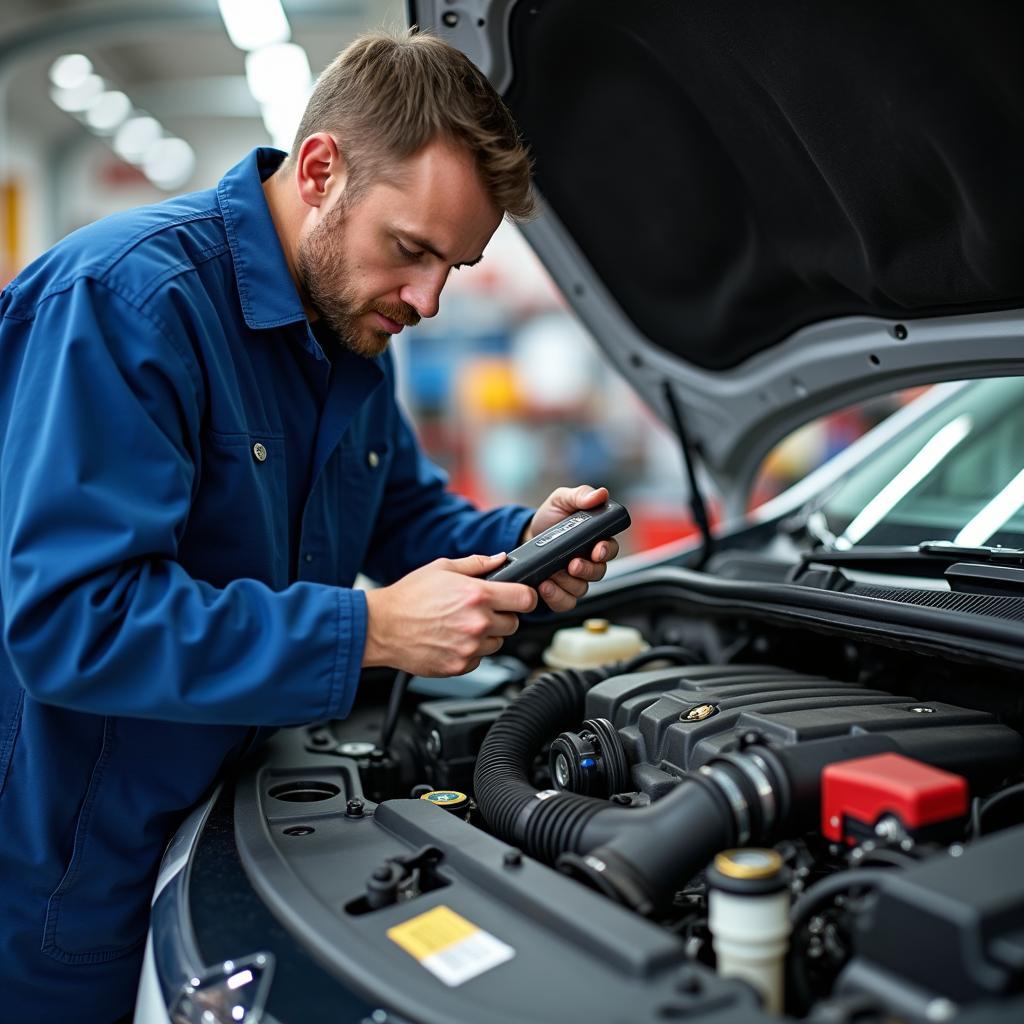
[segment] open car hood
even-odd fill
[[[959,378],[1020,373],[1024,360],[1024,60],[1024,8],[1014,4],[874,4],[637,0],[624,4],[572,0],[409,0],[410,20],[465,51],[503,94],[532,149],[543,213],[524,233],[599,344],[655,411],[671,424],[665,388],[675,389],[692,443],[726,495],[744,492],[765,453],[787,433],[823,412],[896,388]]]

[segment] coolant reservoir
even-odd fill
[[[545,664],[553,668],[585,668],[629,658],[647,649],[648,645],[639,630],[632,627],[612,624],[607,619],[586,619],[582,626],[562,629],[556,632],[549,647],[542,653]]]

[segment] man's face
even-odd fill
[[[372,182],[353,204],[342,193],[299,241],[296,262],[297,273],[306,304],[353,351],[369,358],[385,350],[391,336],[406,326],[437,313],[441,291],[452,268],[476,263],[501,220],[501,213],[486,194],[469,154],[444,142],[433,142],[391,171],[388,181]]]

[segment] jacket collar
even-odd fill
[[[271,328],[306,320],[305,313],[286,261],[262,188],[262,182],[274,172],[286,156],[282,151],[258,147],[227,173],[217,185],[217,196],[233,261],[242,311],[246,324],[253,329]]]

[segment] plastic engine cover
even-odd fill
[[[859,732],[879,732],[893,737],[904,754],[931,763],[938,754],[944,767],[976,780],[983,778],[999,751],[1015,737],[990,714],[934,701],[925,702],[876,689],[765,665],[671,667],[616,676],[592,688],[586,699],[586,718],[602,717],[612,721],[622,739],[638,789],[656,798],[681,777],[735,744],[739,736],[754,729],[773,745],[787,745]]]

